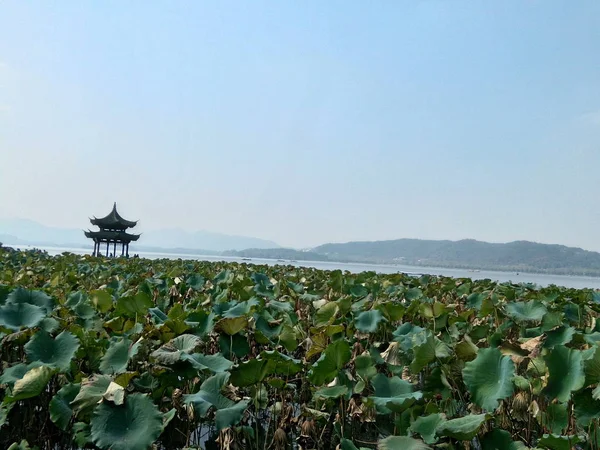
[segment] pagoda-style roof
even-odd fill
[[[108,241],[128,243],[132,241],[136,241],[140,238],[140,234],[131,234],[121,231],[89,231],[84,231],[85,236],[89,238]]]
[[[123,218],[117,211],[116,202],[115,202],[112,210],[107,216],[100,218],[95,218],[89,220],[92,224],[104,229],[124,230],[136,226],[137,221],[130,221]]]

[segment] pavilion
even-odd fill
[[[84,231],[86,237],[94,240],[94,247],[93,256],[101,256],[101,244],[106,243],[106,256],[109,257],[110,245],[113,244],[113,251],[111,255],[116,256],[117,244],[121,245],[121,256],[129,257],[129,246],[130,242],[139,240],[140,234],[130,234],[125,231],[129,228],[136,227],[137,221],[130,221],[123,218],[118,212],[115,201],[112,211],[107,216],[100,218],[96,218],[90,219],[91,224],[99,227],[100,231]]]

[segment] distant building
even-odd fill
[[[100,231],[84,231],[86,237],[94,240],[94,247],[93,256],[101,256],[101,245],[106,243],[106,256],[117,256],[117,244],[121,245],[121,256],[125,256],[129,257],[129,246],[130,242],[139,240],[140,234],[130,234],[125,231],[129,228],[136,227],[137,221],[129,221],[120,216],[117,210],[115,201],[112,211],[106,216],[102,218],[96,218],[90,219],[91,224],[100,228]],[[112,252],[110,252],[110,245],[113,244]]]

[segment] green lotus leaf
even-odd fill
[[[347,439],[342,438],[340,442],[340,450],[363,450],[355,446],[353,442]]]
[[[95,407],[99,403],[109,386],[112,380],[108,375],[94,375],[81,383],[81,388],[75,399],[70,403],[76,415],[85,414]]]
[[[419,299],[419,298],[423,297],[423,291],[417,287],[413,287],[406,290],[404,294],[405,299],[411,301]]]
[[[574,350],[561,345],[554,347],[548,356],[544,357],[549,373],[548,383],[544,389],[544,393],[552,398],[556,398],[559,402],[567,402],[570,398],[571,392],[581,389],[584,385],[585,380],[582,356],[582,352],[578,350]]]
[[[108,349],[102,358],[100,365],[100,371],[104,374],[119,374],[127,371],[129,360],[135,356],[139,350],[140,344],[139,342],[134,344],[127,338],[120,339],[115,339],[111,340],[110,345]]]
[[[431,414],[427,416],[420,416],[414,421],[410,427],[412,432],[421,435],[425,443],[429,444],[433,444],[437,441],[436,434],[436,430],[442,423],[446,421],[446,416],[443,414],[438,413],[434,414]]]
[[[456,345],[454,349],[456,354],[459,359],[466,361],[470,361],[474,359],[477,355],[479,348],[474,344],[469,336],[465,335],[462,340]]]
[[[7,297],[11,290],[9,286],[5,285],[0,283],[0,306],[5,304]]]
[[[392,412],[400,412],[422,397],[421,391],[414,391],[412,384],[396,376],[389,378],[380,372],[370,381],[375,391],[374,396],[369,397],[375,405],[379,413],[384,414],[388,414]]]
[[[337,313],[339,309],[338,304],[334,302],[327,302],[317,310],[315,314],[315,321],[314,323],[315,327],[321,327],[326,326],[333,322]]]
[[[540,322],[547,312],[546,306],[542,303],[535,300],[527,302],[514,302],[506,304],[506,312],[508,316],[517,322]]]
[[[142,394],[133,394],[128,396],[124,404],[120,406],[105,402],[97,406],[91,420],[91,436],[94,443],[102,449],[119,450],[146,450],[158,438],[162,431],[163,418],[155,404],[146,396]]]
[[[73,435],[73,440],[79,448],[84,448],[87,446],[92,444],[91,432],[90,427],[88,423],[81,422],[77,422],[72,425]]]
[[[329,345],[325,350],[320,357],[312,367],[308,374],[309,379],[314,385],[319,386],[331,382],[337,375],[340,370],[347,364],[351,357],[351,350],[347,341],[343,340],[338,340]]]
[[[297,373],[302,370],[303,366],[300,360],[294,359],[275,350],[273,351],[261,351],[260,358],[267,360],[273,361],[274,365],[272,371],[273,373],[284,376],[291,376]]]
[[[156,350],[151,355],[158,363],[166,365],[174,364],[179,361],[183,353],[191,353],[201,344],[201,339],[194,335],[188,334],[184,334],[173,339]]]
[[[438,358],[444,358],[450,356],[450,351],[447,345],[434,336],[432,332],[427,330],[423,332],[418,333],[413,336],[413,360],[410,365],[410,369],[412,373],[417,373],[419,372],[430,363],[434,361]]]
[[[166,430],[165,429],[177,414],[177,410],[173,407],[172,409],[162,415],[163,422],[162,423],[162,431]]]
[[[81,385],[79,384],[67,384],[58,391],[51,400],[49,404],[49,408],[50,418],[55,425],[62,430],[66,431],[71,419],[73,415],[73,411],[71,403],[80,391]]]
[[[543,345],[546,348],[552,348],[558,345],[563,345],[567,344],[572,341],[574,335],[576,331],[574,327],[560,327],[554,330],[546,332],[546,338]]]
[[[0,307],[0,325],[16,332],[22,328],[31,328],[36,326],[43,320],[46,315],[44,309],[38,306],[27,303],[8,303]]]
[[[550,429],[552,433],[559,434],[568,426],[568,411],[566,403],[551,403],[542,411],[540,413],[537,420],[546,428]]]
[[[154,308],[149,308],[149,312],[151,317],[155,323],[162,324],[170,318],[158,307],[152,307]]]
[[[377,446],[378,450],[431,450],[431,448],[422,441],[410,437],[404,436],[391,436],[386,438],[379,441]]]
[[[39,330],[25,346],[25,350],[29,361],[40,361],[47,365],[57,368],[63,373],[69,370],[70,363],[80,345],[78,338],[70,332],[66,331],[61,332],[56,338],[52,338],[47,332]]]
[[[209,370],[215,373],[226,372],[233,366],[234,363],[224,357],[219,353],[214,355],[206,355],[198,353],[188,354],[184,352],[181,356],[181,360],[189,362],[196,370]]]
[[[314,398],[321,399],[330,399],[337,398],[344,395],[348,392],[348,388],[343,385],[339,385],[331,387],[325,387],[317,390],[314,394]]]
[[[24,439],[19,442],[20,443],[15,442],[9,446],[7,450],[32,450],[28,442]],[[38,448],[34,447],[34,450]]]
[[[235,335],[241,331],[245,329],[248,323],[248,319],[245,317],[237,317],[235,318],[224,318],[217,322],[217,326],[224,332],[228,335],[231,336]]]
[[[200,416],[205,417],[208,412],[211,408],[216,408],[216,419],[218,429],[226,428],[239,422],[242,418],[244,412],[248,405],[248,401],[235,402],[222,395],[221,391],[229,379],[229,373],[219,373],[205,380],[200,387],[200,390],[194,394],[184,395],[184,402],[193,405],[194,409],[199,412]]]
[[[243,400],[236,403],[230,407],[219,409],[218,408],[215,414],[215,421],[217,430],[221,430],[237,424],[240,422],[249,404],[249,400]]]
[[[600,400],[593,398],[593,388],[588,388],[575,393],[573,396],[574,410],[577,422],[581,427],[585,427],[589,426],[593,419],[600,419]]]
[[[205,283],[205,279],[202,275],[198,274],[191,274],[186,280],[186,285],[187,285],[193,289],[198,291],[202,289],[203,288]]]
[[[271,360],[257,359],[251,359],[240,364],[231,371],[231,376],[230,381],[234,386],[245,387],[255,385],[263,381],[268,375],[272,374],[275,363]]]
[[[47,366],[40,366],[28,370],[23,377],[15,382],[10,397],[5,397],[4,402],[13,402],[38,396],[44,390],[56,370]]]
[[[154,306],[154,305],[150,297],[144,292],[140,291],[134,296],[120,297],[116,303],[115,314],[121,316],[133,318],[146,316],[150,308]]]
[[[552,450],[571,450],[575,445],[582,440],[577,436],[562,436],[551,434],[544,434],[538,442],[538,446]]]
[[[272,340],[278,337],[284,325],[280,324],[272,327],[267,320],[272,320],[272,317],[266,318],[262,316],[259,316],[256,321],[255,328],[261,333],[268,339]]]
[[[485,435],[481,441],[481,446],[482,450],[527,450],[527,447],[521,441],[513,441],[510,433],[507,431],[499,429],[494,429]]]
[[[598,345],[593,348],[594,350],[592,356],[584,361],[585,385],[588,386],[600,383],[600,345]]]
[[[293,311],[295,306],[291,303],[286,301],[282,301],[270,300],[266,305],[266,307],[278,312],[286,312],[288,313]]]
[[[27,364],[21,363],[10,367],[4,370],[3,374],[0,377],[0,384],[6,384],[12,387],[16,381],[22,378],[25,374],[29,370],[33,368],[42,366],[44,364],[40,361]]]
[[[471,440],[478,432],[481,427],[486,421],[488,417],[486,414],[481,414],[477,415],[469,414],[469,415],[441,423],[437,430],[438,435],[451,437],[458,440],[465,441]]]
[[[368,290],[365,286],[358,284],[350,287],[350,293],[353,297],[360,298],[364,297],[368,295]]]
[[[511,396],[514,390],[512,381],[515,374],[515,367],[513,362],[509,357],[505,356],[496,348],[485,348],[479,350],[476,358],[472,361],[466,363],[463,372],[463,380],[469,391],[473,402],[485,410],[490,411],[494,411],[499,405],[499,401]]]
[[[354,364],[356,373],[364,380],[369,380],[377,374],[377,370],[373,359],[369,354],[355,356]]]
[[[95,290],[90,293],[90,299],[93,306],[100,312],[105,313],[109,311],[113,306],[113,299],[110,293],[104,290]]]
[[[278,343],[282,345],[286,350],[290,352],[294,351],[297,347],[296,333],[293,328],[285,324],[279,336]]]
[[[356,317],[355,321],[355,325],[358,330],[365,333],[374,333],[377,331],[379,324],[384,318],[382,314],[379,310],[376,309],[362,312]]]
[[[9,304],[27,304],[39,307],[43,309],[46,315],[51,313],[54,307],[54,302],[52,298],[42,291],[30,290],[19,287],[14,290],[7,296],[6,303]]]
[[[233,319],[243,317],[247,317],[250,313],[253,307],[257,306],[261,303],[255,298],[246,301],[240,302],[230,302],[231,307],[222,313],[222,317],[225,319]]]
[[[8,420],[8,416],[11,410],[14,405],[14,403],[10,403],[8,404],[0,404],[0,429],[6,424]]]

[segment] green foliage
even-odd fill
[[[476,358],[472,361],[466,363],[463,372],[463,378],[475,404],[487,411],[494,411],[499,405],[499,400],[505,399],[512,395],[513,391],[513,381],[515,370],[513,361],[508,357],[501,354],[500,350],[493,348],[480,349]]]
[[[315,269],[216,262],[97,258],[67,254],[55,258],[39,252],[13,252],[0,248],[0,448],[27,446],[45,448],[196,448],[229,442],[230,448],[273,448],[284,431],[289,448],[311,438],[325,449],[356,450],[377,445],[381,449],[479,448],[483,450],[566,449],[597,449],[600,417],[600,304],[597,292],[553,287],[539,289],[534,286],[398,274],[324,272]],[[199,429],[216,432],[200,439]]]
[[[124,405],[120,406],[114,405],[109,402],[104,402],[96,407],[91,422],[91,437],[95,444],[102,449],[121,450],[146,450],[158,437],[162,430],[162,416],[152,400],[141,394],[133,394],[128,396]]]
[[[72,333],[65,331],[61,332],[56,338],[52,338],[49,334],[44,331],[38,331],[24,347],[29,361],[36,362],[40,362],[64,372],[68,370],[70,363],[79,347],[79,340]]]

